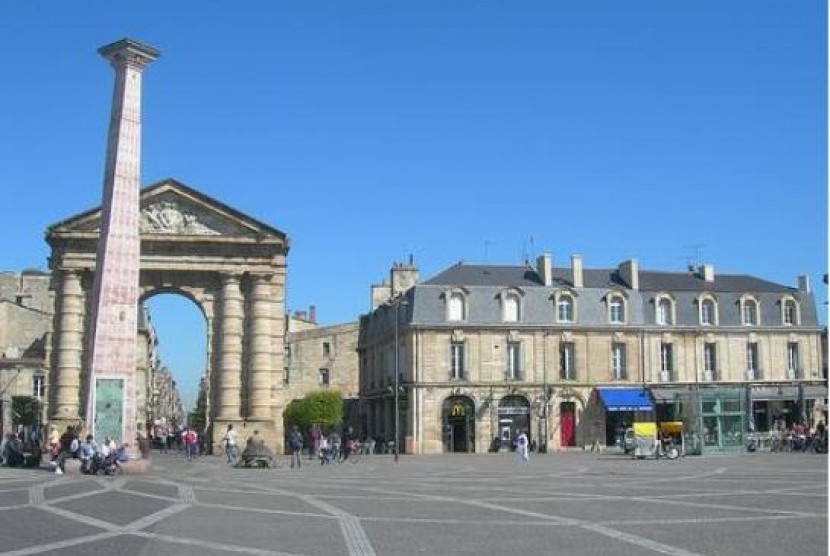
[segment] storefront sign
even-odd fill
[[[499,415],[515,415],[530,414],[530,407],[499,407],[497,411]]]

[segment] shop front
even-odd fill
[[[513,440],[520,430],[525,432],[529,440],[531,439],[530,420],[530,403],[524,396],[516,395],[511,395],[503,398],[499,403],[497,411],[498,416],[499,446],[499,451],[507,451],[512,449],[512,444]]]
[[[448,453],[471,453],[475,451],[475,423],[474,402],[467,396],[452,396],[443,401],[442,412],[442,434],[443,452]]]
[[[625,430],[638,422],[654,422],[654,415],[655,405],[648,391],[641,387],[626,388],[612,387],[598,387],[596,392],[604,412],[604,432],[598,429],[602,421],[597,420],[596,431],[593,431],[592,443],[604,436],[605,446],[612,446],[623,447]]]
[[[776,423],[780,423],[784,428],[790,429],[795,422],[804,421],[813,428],[819,420],[825,419],[822,409],[826,407],[827,389],[826,385],[806,384],[789,385],[754,385],[749,388],[749,401],[751,409],[750,415],[756,432],[767,432],[773,430]]]

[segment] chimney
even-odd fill
[[[635,290],[639,290],[639,276],[638,263],[637,259],[629,259],[619,265],[618,271],[623,280],[624,280],[630,289]]]
[[[537,272],[544,286],[552,286],[552,255],[549,253],[544,253],[537,258]]]
[[[371,286],[370,297],[370,310],[373,311],[388,301],[391,295],[391,289],[385,280],[380,284],[374,284]]]
[[[710,283],[714,282],[715,277],[714,272],[714,266],[710,264],[700,266],[699,271],[700,276],[702,277],[704,281]]]
[[[811,292],[811,288],[809,275],[799,275],[798,278],[798,289],[800,292],[809,293]]]
[[[309,308],[308,313],[309,317],[308,318],[309,322],[316,324],[316,309],[315,305],[310,305]]]
[[[419,278],[417,266],[415,266],[411,254],[409,263],[394,263],[390,272],[391,292],[392,297],[399,295],[407,291],[417,283]]]
[[[582,255],[578,254],[574,254],[571,256],[571,260],[573,279],[573,286],[576,288],[580,288],[584,287],[583,272],[583,262]]]

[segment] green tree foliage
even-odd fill
[[[307,394],[304,398],[293,400],[287,405],[283,413],[284,424],[286,431],[296,424],[303,432],[315,423],[324,429],[329,429],[340,425],[343,417],[343,403],[340,393],[335,391],[321,391]]]

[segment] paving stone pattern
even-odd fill
[[[277,469],[237,469],[226,466],[220,457],[202,457],[193,463],[176,454],[154,455],[150,473],[140,477],[56,476],[47,470],[0,469],[0,555],[54,554],[192,555],[345,556],[451,554],[558,554],[570,556],[608,555],[735,556],[739,555],[828,554],[828,509],[827,457],[803,454],[757,454],[688,458],[672,461],[635,460],[615,454],[538,454],[527,466],[508,454],[402,457],[397,465],[387,456],[364,457],[358,464],[321,466],[312,462],[293,470],[283,460]]]

